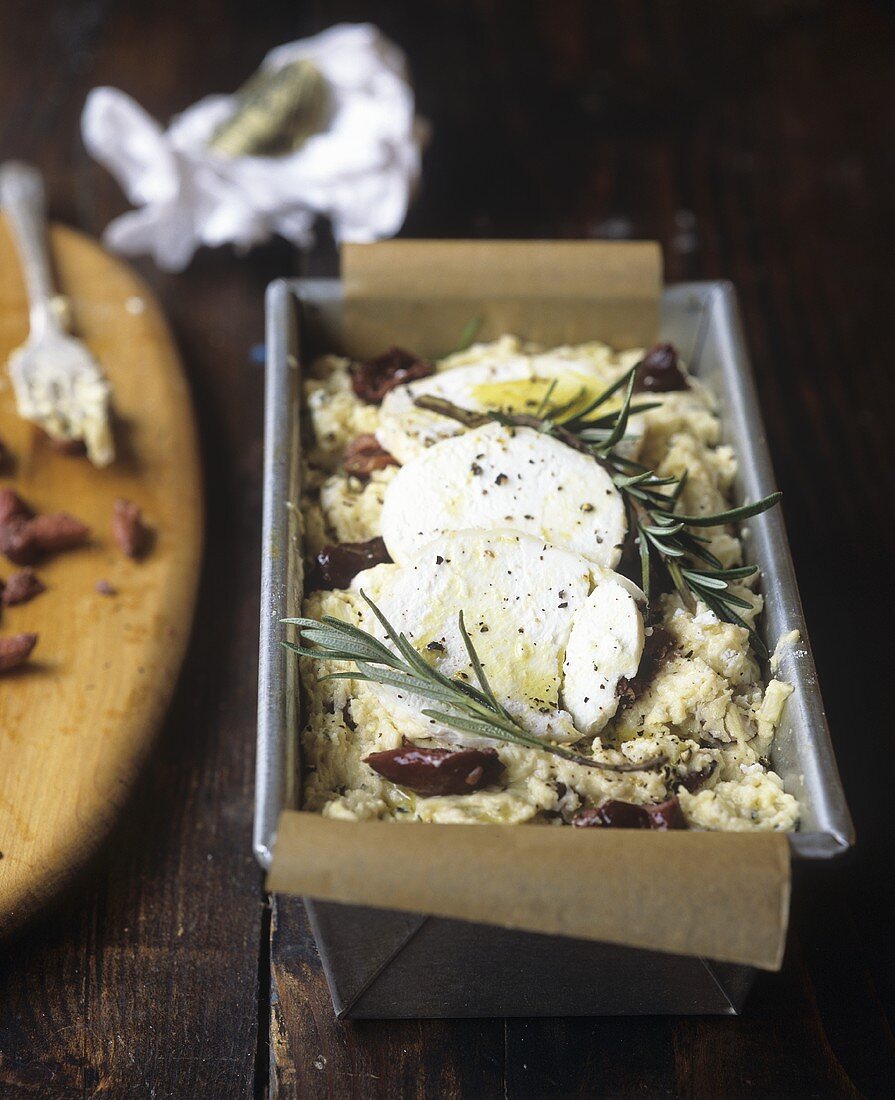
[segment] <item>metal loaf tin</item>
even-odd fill
[[[737,1013],[741,1007],[754,973],[747,967],[424,916],[306,900],[337,1014],[353,1018],[628,1014]],[[263,530],[259,694],[254,851],[262,866],[268,868],[279,811],[299,805],[299,713],[296,663],[281,648],[279,618],[300,613],[302,577],[301,518],[294,503],[299,499],[302,357],[339,349],[343,294],[338,279],[277,281],[268,289]],[[795,859],[831,859],[853,844],[853,830],[832,749],[781,511],[776,509],[748,522],[744,537],[747,560],[760,563],[766,606],[760,627],[771,651],[780,635],[798,629],[802,642],[785,650],[778,674],[794,685],[775,739],[771,764],[803,806],[801,829],[789,838]],[[775,482],[732,285],[724,281],[670,285],[662,297],[661,337],[676,344],[693,373],[709,387],[718,400],[724,438],[738,453],[740,472],[734,498],[752,500],[774,490]]]

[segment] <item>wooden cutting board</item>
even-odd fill
[[[86,236],[65,228],[53,228],[52,244],[58,284],[70,301],[74,332],[83,337],[113,382],[118,457],[112,467],[97,471],[84,459],[57,454],[35,428],[17,418],[5,365],[8,355],[27,335],[27,304],[20,269],[9,232],[0,217],[0,437],[15,457],[13,467],[0,469],[0,488],[10,486],[40,512],[67,511],[91,525],[91,545],[39,563],[35,568],[48,590],[28,603],[1,610],[0,635],[34,630],[40,637],[29,665],[0,679],[0,931],[17,924],[58,889],[95,848],[110,827],[151,744],[169,702],[188,639],[200,566],[203,520],[200,461],[190,396],[167,324],[143,282]],[[138,502],[155,533],[155,544],[145,560],[133,562],[116,549],[109,526],[116,496]],[[100,579],[115,587],[116,596],[101,595],[95,588]],[[0,578],[16,569],[0,556]]]

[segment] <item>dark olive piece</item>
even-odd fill
[[[364,761],[381,776],[422,796],[465,794],[497,783],[503,774],[504,766],[494,749],[462,749],[457,751],[416,746],[408,741],[401,748],[370,754]]]
[[[613,828],[665,830],[674,829],[687,829],[687,824],[676,796],[672,796],[662,803],[649,805],[637,805],[618,800],[610,800],[595,808],[588,808],[580,811],[573,819],[572,824],[578,827],[589,827],[593,826]]]
[[[371,359],[354,364],[351,369],[353,391],[361,399],[372,404],[379,404],[389,391],[400,385],[423,378],[434,373],[436,368],[433,363],[397,346],[393,346],[381,355]]]
[[[307,592],[319,589],[346,588],[357,573],[378,564],[392,562],[381,536],[364,542],[326,545],[316,556],[309,570],[306,585]]]
[[[666,392],[686,390],[689,386],[686,378],[680,368],[677,349],[671,343],[661,343],[651,348],[638,365],[633,392]]]

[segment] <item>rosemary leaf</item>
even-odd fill
[[[681,573],[684,578],[689,583],[691,588],[698,587],[720,590],[726,590],[728,586],[726,580],[717,577],[710,574],[702,574],[682,568]]]
[[[551,380],[535,414],[536,417],[541,418],[545,416],[550,406],[550,402],[553,392],[556,387],[558,379],[556,378]]]
[[[462,330],[457,343],[451,354],[456,354],[466,350],[473,344],[484,322],[484,318],[481,314],[471,317]]]
[[[636,371],[636,365],[624,374],[599,395],[575,417],[578,422],[582,421],[608,401],[617,392],[627,386],[633,386],[633,381]]]
[[[782,493],[778,491],[766,497],[752,503],[723,512],[707,516],[678,516],[680,520],[688,526],[701,527],[708,527],[724,525],[746,519],[766,511],[782,498]]]
[[[486,677],[483,667],[469,635],[466,630],[463,612],[459,611],[458,620],[459,630],[472,666],[484,694],[496,712],[510,719],[505,709],[497,700]]]
[[[612,430],[606,442],[601,445],[600,451],[610,451],[625,434],[630,412],[630,404],[633,392],[636,371],[633,367],[630,372],[624,399],[622,406],[617,416]]]
[[[582,385],[572,398],[560,405],[550,408],[546,415],[538,411],[534,416],[541,417],[547,421],[557,425],[561,425],[565,422],[565,418],[574,407],[579,403],[587,391]],[[548,389],[548,394],[557,382],[555,378]]]
[[[649,548],[650,544],[645,534],[638,527],[638,547],[640,556],[642,588],[648,602],[650,597],[650,557]]]

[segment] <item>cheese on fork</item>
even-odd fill
[[[411,559],[424,545],[447,533],[465,530],[515,529],[576,553],[601,566],[614,567],[619,561],[627,528],[624,503],[609,474],[593,458],[531,428],[510,428],[493,422],[456,437],[439,442],[403,467],[386,489],[381,520],[382,535],[393,560],[401,564]]]

